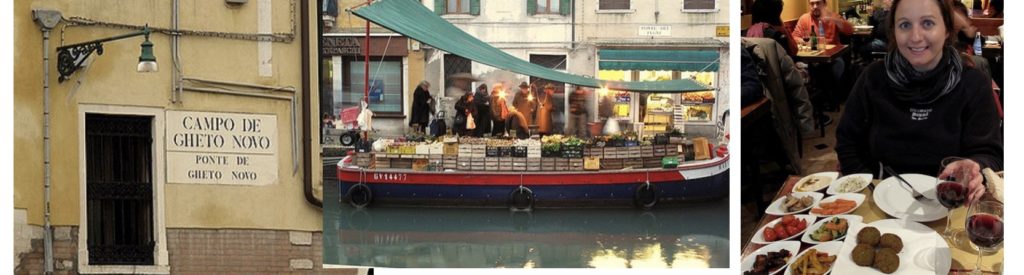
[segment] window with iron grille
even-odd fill
[[[599,0],[598,10],[619,10],[630,9],[630,0]]]
[[[712,10],[716,9],[716,0],[683,0],[683,11],[705,11]]]
[[[467,73],[472,74],[472,63],[469,59],[453,54],[444,54],[444,68],[445,90],[453,85],[454,81],[450,81],[451,76],[458,73]],[[459,97],[463,94],[445,94],[446,97]],[[464,90],[472,87],[462,87]]]
[[[154,265],[153,195],[152,154],[152,117],[142,116],[86,114],[86,201],[89,265]]]

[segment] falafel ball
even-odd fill
[[[873,246],[864,244],[857,244],[853,250],[851,254],[852,259],[857,265],[862,266],[871,266],[874,261],[875,255],[875,250]]]
[[[875,246],[879,243],[880,233],[878,229],[874,227],[865,227],[859,232],[857,236],[858,240],[857,240],[859,244],[866,244],[871,246]]]
[[[890,274],[894,272],[898,269],[900,264],[900,260],[897,254],[893,249],[889,248],[882,248],[875,253],[873,267],[883,272],[883,273]]]
[[[883,248],[891,248],[894,252],[898,253],[902,250],[903,246],[902,241],[900,237],[894,234],[886,233],[881,236],[879,242],[879,246]]]

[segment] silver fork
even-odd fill
[[[912,195],[914,199],[921,202],[926,202],[931,200],[925,197],[920,193],[914,189],[912,185],[893,170],[888,166],[882,165],[884,170],[888,173],[895,177],[898,181],[902,183],[906,186],[912,191]]]

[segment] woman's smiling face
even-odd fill
[[[943,14],[936,0],[904,0],[899,3],[894,12],[894,34],[899,52],[917,71],[927,71],[936,67],[942,56],[945,43],[949,34],[943,22]]]

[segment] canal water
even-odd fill
[[[729,261],[729,230],[728,199],[690,203],[646,211],[631,209],[538,209],[531,212],[511,212],[506,209],[480,209],[375,207],[356,209],[339,203],[339,193],[335,184],[325,184],[324,213],[323,264],[383,267],[438,268],[727,268]]]

